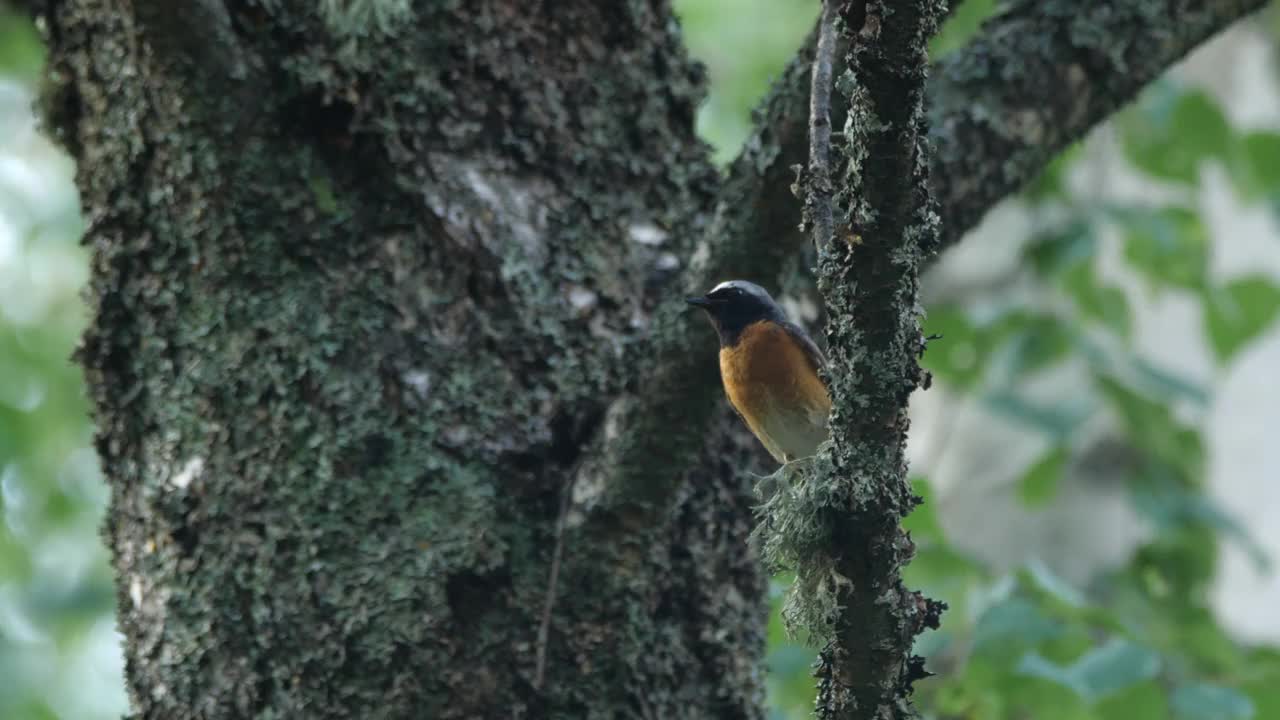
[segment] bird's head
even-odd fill
[[[785,314],[765,289],[758,285],[744,280],[733,280],[720,283],[705,295],[686,298],[687,303],[701,308],[707,313],[719,335],[722,345],[733,345],[742,329],[755,322],[765,320],[780,322],[785,320]]]

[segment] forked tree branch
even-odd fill
[[[918,501],[910,491],[905,453],[909,397],[925,378],[917,362],[924,345],[919,323],[918,278],[926,256],[935,247],[940,229],[928,188],[929,152],[924,107],[928,44],[945,9],[942,0],[846,0],[839,13],[849,50],[840,86],[849,99],[841,153],[843,176],[837,199],[839,228],[832,239],[813,235],[819,245],[818,284],[828,311],[829,386],[833,402],[830,451],[793,487],[778,491],[793,495],[789,502],[770,501],[774,549],[782,548],[797,576],[791,607],[825,643],[820,655],[817,715],[825,720],[911,718],[911,684],[924,675],[922,661],[912,655],[913,639],[927,627],[936,627],[943,606],[905,588],[900,573],[914,549],[899,523]],[[818,195],[807,207],[831,201]]]
[[[932,142],[931,183],[942,222],[941,247],[957,242],[990,208],[1034,178],[1054,156],[1128,102],[1149,82],[1214,34],[1266,4],[1266,0],[1119,0],[1084,4],[1070,0],[1011,0],[1005,10],[985,23],[969,45],[932,66],[927,91]],[[685,274],[681,290],[692,291],[733,276],[771,283],[785,259],[800,251],[808,239],[800,226],[802,204],[791,191],[793,167],[806,163],[811,70],[816,33],[782,74],[761,106],[756,129],[729,171],[714,208],[704,248]],[[666,507],[701,444],[720,394],[713,353],[707,352],[707,328],[680,314],[674,304],[657,320],[648,368],[635,386],[643,389],[618,413],[615,440],[606,443],[601,459],[613,506],[641,507],[648,517]],[[656,478],[651,470],[656,456],[669,471]],[[844,124],[843,107],[835,105],[831,122]]]

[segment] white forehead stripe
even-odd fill
[[[771,298],[766,290],[759,286],[747,281],[737,280],[731,280],[722,282],[710,291],[708,295],[714,294],[724,289],[734,289],[739,290],[753,297],[763,300],[771,300]]]

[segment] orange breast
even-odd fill
[[[829,395],[809,358],[787,331],[773,323],[757,322],[744,329],[736,345],[720,349],[720,365],[723,383],[729,399],[753,432],[779,462],[810,456],[827,436],[827,417],[830,411]]]

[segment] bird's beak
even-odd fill
[[[706,309],[712,305],[711,301],[704,297],[698,296],[696,297],[689,297],[684,301],[688,304]]]

